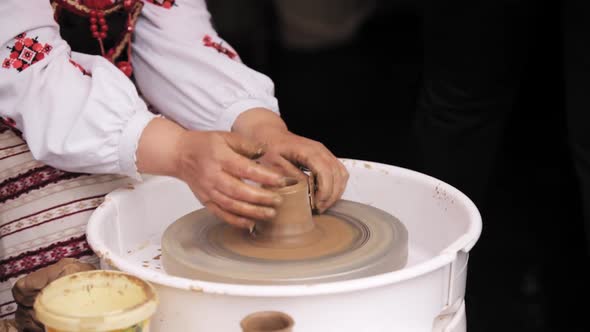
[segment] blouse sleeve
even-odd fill
[[[148,111],[131,81],[113,65],[102,57],[85,55],[73,52],[65,41],[61,39],[58,27],[53,18],[53,11],[48,0],[1,0],[0,5],[0,61],[0,115],[10,119],[22,133],[34,157],[54,167],[68,171],[90,173],[111,173],[138,177],[135,162],[135,153],[141,132],[154,115]]]
[[[188,128],[200,130],[230,130],[234,121],[241,112],[258,107],[269,109],[278,113],[278,103],[274,96],[274,86],[272,81],[266,76],[249,68],[241,62],[235,50],[217,35],[210,22],[210,16],[204,0],[145,0],[145,5],[136,25],[133,47],[134,76],[143,97],[161,113]]]

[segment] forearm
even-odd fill
[[[186,130],[175,123],[164,118],[155,118],[145,128],[140,138],[136,155],[136,164],[139,172],[157,175],[173,176],[177,177],[179,173],[179,148],[181,137]]]
[[[178,177],[180,172],[179,168],[182,149],[182,137],[188,131],[172,121],[164,118],[155,118],[145,128],[140,138],[136,155],[136,164],[139,172],[157,175],[173,176]],[[286,131],[287,128],[283,120],[275,113],[269,110],[260,108],[255,108],[242,113],[236,120],[232,128],[232,131],[252,140],[262,143],[266,143],[264,133],[274,130]]]

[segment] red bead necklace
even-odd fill
[[[114,64],[129,77],[132,75],[133,70],[131,62],[131,35],[134,30],[135,24],[143,6],[142,2],[138,0],[125,0],[121,2],[108,0],[51,0],[55,11],[56,21],[59,17],[59,14],[62,9],[67,10],[79,16],[88,17],[90,24],[90,30],[93,38],[95,38],[99,44],[102,56]],[[109,31],[108,23],[106,17],[111,14],[119,11],[124,11],[127,15],[127,19],[125,25],[125,30],[119,40],[113,47],[108,50],[105,49],[103,40],[107,38]],[[127,52],[127,61],[117,61],[126,48]]]

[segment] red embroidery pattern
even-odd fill
[[[16,127],[16,123],[13,119],[6,117],[0,117],[0,123],[1,123],[12,128],[14,128]]]
[[[229,58],[234,59],[237,57],[237,53],[227,47],[223,46],[221,42],[217,42],[213,41],[212,37],[206,34],[203,38],[203,43],[206,47],[210,47],[215,49],[220,53],[224,54],[229,57]]]
[[[7,131],[11,131],[17,135],[17,136],[22,137],[22,132],[16,128],[16,122],[12,119],[8,118],[0,117],[0,133],[3,133]],[[2,156],[0,156],[0,161],[2,158]]]
[[[82,73],[84,75],[88,76],[92,76],[90,72],[89,72],[84,68],[76,62],[74,60],[70,59],[69,58],[69,62],[75,67],[79,69]]]
[[[96,209],[104,200],[104,194],[96,196],[87,197],[58,205],[52,207],[8,222],[1,226],[0,227],[0,239],[19,232],[45,224],[57,221],[61,219]]]
[[[48,44],[44,45],[37,41],[37,37],[33,38],[26,37],[26,33],[22,33],[16,37],[14,46],[8,47],[11,51],[10,55],[2,63],[2,67],[6,69],[14,68],[19,72],[21,72],[33,64],[44,59],[45,55],[49,54],[52,50],[52,46]]]
[[[57,183],[63,180],[71,179],[83,176],[85,174],[75,173],[70,173],[55,169],[49,166],[44,166],[32,169],[24,173],[11,178],[9,178],[0,183],[0,203],[3,203],[9,200],[14,199],[24,194],[47,186],[53,183]]]
[[[168,9],[175,5],[175,0],[143,0],[146,2],[151,3],[157,6],[160,6],[164,8]]]
[[[92,250],[86,240],[86,235],[73,238],[67,241],[55,243],[47,247],[24,253],[16,257],[12,257],[5,260],[0,261],[0,282],[3,282],[11,278],[26,274],[57,262],[64,257],[68,257],[79,258],[85,256],[89,256],[93,254]]]

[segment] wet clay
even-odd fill
[[[178,276],[211,281],[251,284],[290,284],[303,282],[341,280],[357,276],[372,275],[401,268],[407,262],[407,231],[401,222],[386,212],[363,204],[341,200],[323,215],[312,215],[308,183],[294,180],[289,186],[274,189],[283,197],[283,202],[277,210],[277,215],[273,220],[256,222],[255,232],[235,228],[217,219],[205,209],[198,210],[176,221],[165,232],[162,241],[162,263],[167,273]]]
[[[293,331],[294,321],[290,316],[282,312],[274,311],[263,311],[254,313],[247,316],[239,323],[243,332],[289,332]]]
[[[250,233],[228,226],[212,230],[209,238],[211,242],[220,244],[224,248],[238,255],[255,258],[277,260],[299,260],[317,258],[346,250],[360,234],[351,224],[333,216],[312,216],[308,186],[306,182],[293,179],[287,187],[273,189],[283,197],[283,203],[277,209],[277,215],[270,221],[257,221],[254,233]]]
[[[282,204],[276,209],[277,213],[273,219],[268,221],[257,221],[254,234],[258,242],[270,242],[271,246],[278,245],[284,240],[288,239],[305,241],[306,234],[310,234],[315,227],[312,217],[309,194],[309,190],[306,182],[295,179],[288,179],[287,186],[280,188],[268,188],[277,192],[283,199]]]
[[[360,237],[360,232],[354,228],[348,223],[336,217],[327,215],[313,217],[315,227],[311,230],[298,236],[284,237],[272,237],[262,242],[257,235],[251,236],[245,232],[239,232],[231,227],[225,227],[211,231],[211,241],[219,243],[226,249],[236,254],[248,257],[273,260],[300,260],[318,258],[344,251],[351,246],[354,240]]]

